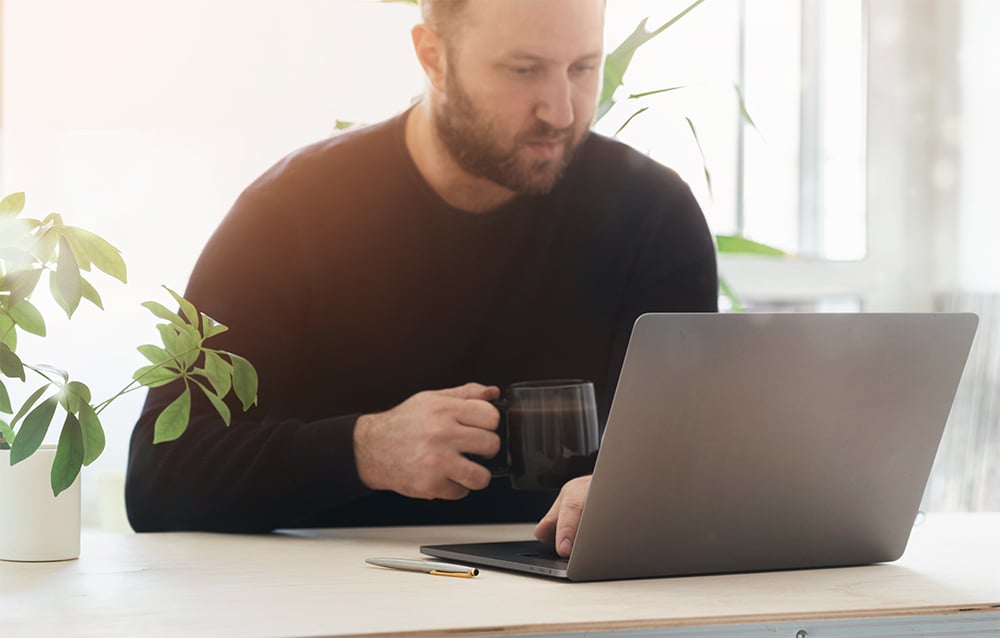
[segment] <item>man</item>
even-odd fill
[[[589,133],[601,79],[604,0],[424,0],[424,23],[413,28],[413,44],[429,84],[426,99],[392,120],[312,145],[280,161],[243,193],[206,247],[192,275],[187,295],[200,309],[231,328],[212,345],[249,357],[260,373],[260,404],[226,429],[207,403],[195,404],[189,431],[177,442],[152,445],[154,416],[177,394],[174,388],[152,390],[133,435],[126,489],[129,517],[136,530],[195,529],[258,532],[283,527],[518,521],[542,519],[535,533],[568,556],[589,478],[567,483],[554,504],[549,493],[516,492],[470,457],[496,454],[498,411],[488,403],[507,384],[522,380],[575,377],[594,380],[602,421],[607,413],[634,319],[648,311],[716,311],[717,288],[713,240],[690,190],[674,173],[616,142]]]

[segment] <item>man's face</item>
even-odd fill
[[[460,25],[447,50],[447,70],[443,99],[433,115],[441,140],[462,169],[520,194],[542,194],[551,190],[590,129],[595,112],[602,60],[604,0],[470,0],[460,19]]]

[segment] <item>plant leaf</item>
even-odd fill
[[[183,434],[187,427],[190,415],[191,396],[190,387],[185,387],[184,391],[161,412],[154,425],[154,444],[175,440]]]
[[[741,254],[750,254],[775,257],[786,257],[790,255],[780,249],[739,236],[735,235],[715,235],[717,249],[720,253]]]
[[[596,116],[598,120],[606,114],[614,104],[614,95],[618,88],[623,85],[623,79],[635,53],[640,47],[666,30],[703,2],[705,0],[697,0],[652,32],[646,30],[647,19],[643,19],[637,26],[634,31],[611,52],[605,58],[603,69],[603,83]]]
[[[85,246],[72,231],[71,227],[61,227],[60,230],[61,239],[63,240],[71,247],[73,255],[80,270],[89,272],[91,269],[91,261],[87,255],[87,251]]]
[[[16,436],[10,425],[2,419],[0,419],[0,449],[9,449],[11,444],[14,442]]]
[[[20,419],[32,408],[45,391],[49,388],[51,384],[45,384],[32,393],[17,412],[11,422],[11,427],[15,426]]]
[[[687,87],[684,85],[654,90],[638,93],[630,94],[627,99],[639,99],[650,96],[682,89]]]
[[[71,486],[79,474],[84,457],[84,447],[83,436],[80,423],[73,413],[67,413],[59,439],[51,470],[50,478],[53,495],[57,496],[63,491]]]
[[[227,352],[225,353],[229,358],[233,367],[232,383],[234,391],[241,402],[244,411],[248,410],[251,406],[257,404],[258,376],[256,370],[252,364],[246,359],[238,355]]]
[[[155,365],[167,362],[173,359],[170,353],[158,346],[151,344],[145,344],[137,347],[137,350],[148,360]]]
[[[747,123],[756,130],[757,126],[747,110],[744,97],[741,88],[738,83],[733,85],[736,92],[741,115],[746,123]]]
[[[181,373],[174,369],[161,365],[152,365],[139,368],[133,375],[134,380],[144,386],[150,388],[154,388],[161,387],[175,381],[181,377]]]
[[[58,396],[51,396],[40,404],[26,416],[14,442],[11,447],[11,466],[25,459],[36,451],[41,444],[48,430],[58,404]]]
[[[6,196],[0,202],[0,216],[17,216],[22,212],[25,204],[25,192],[17,192]]]
[[[650,108],[647,106],[639,109],[628,118],[614,133],[613,137],[617,137],[633,120],[635,118]]]
[[[0,413],[12,414],[12,406],[8,391],[2,381],[0,381]]]
[[[0,342],[0,373],[10,378],[16,378],[22,381],[26,380],[23,364],[18,356],[5,342]]]
[[[178,363],[182,369],[187,369],[196,362],[200,349],[200,335],[190,333],[191,327],[187,326],[188,330],[179,330],[176,326],[165,324],[158,324],[157,328],[166,349]]]
[[[0,304],[0,343],[6,344],[11,351],[15,353],[17,346],[17,334],[14,321],[9,316]]]
[[[24,330],[29,333],[44,337],[46,334],[45,322],[41,313],[35,306],[25,299],[18,300],[20,301],[15,301],[9,310],[9,315],[14,322]]]
[[[219,396],[224,398],[230,391],[232,386],[233,366],[222,359],[216,351],[205,350],[205,365],[203,373]]]
[[[168,309],[160,303],[153,301],[147,301],[140,304],[154,314],[158,318],[166,320],[175,325],[181,326],[185,325],[185,323],[178,314]]]
[[[29,298],[39,282],[43,270],[40,268],[26,268],[8,272],[0,281],[0,290],[7,290],[11,293],[10,298],[14,301],[20,301]]]
[[[202,391],[219,414],[226,426],[228,427],[231,422],[231,413],[229,408],[222,399],[203,384],[196,380],[193,380]]]
[[[217,335],[228,331],[228,327],[225,325],[217,322],[212,318],[204,313],[200,313],[202,324],[202,329],[203,335],[206,340]]]
[[[729,284],[727,280],[720,276],[719,279],[719,288],[722,295],[730,301],[732,312],[745,312],[745,307],[742,303]]]
[[[104,310],[104,308],[101,297],[95,288],[85,278],[81,277],[82,297],[90,302],[102,310]]]
[[[80,269],[72,250],[68,243],[60,237],[59,244],[59,250],[55,274],[56,284],[66,304],[63,308],[70,318],[79,305],[82,295],[82,289]]]
[[[31,245],[31,251],[37,260],[43,264],[49,264],[52,260],[56,247],[58,239],[58,233],[49,229],[42,233]]]
[[[104,431],[98,416],[92,406],[88,403],[81,403],[79,413],[79,420],[82,428],[84,453],[83,458],[83,465],[89,465],[98,458],[105,448],[106,440]]]
[[[198,327],[199,315],[194,305],[189,301],[168,287],[163,286],[179,305],[181,312],[189,324],[196,327]]]
[[[710,198],[714,200],[714,196],[712,183],[712,179],[707,160],[693,121],[689,117],[685,117],[685,119],[693,136],[702,159],[704,173]]]
[[[88,259],[100,270],[123,283],[127,283],[126,265],[120,251],[100,236],[78,227],[64,227],[63,232],[74,237],[74,241],[83,246]]]
[[[80,405],[87,404],[91,401],[91,392],[88,386],[81,382],[77,381],[70,381],[64,387],[61,396],[63,407],[69,412],[76,413],[80,411]]]

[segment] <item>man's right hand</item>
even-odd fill
[[[490,471],[464,455],[469,454],[491,459],[499,451],[500,441],[495,431],[499,422],[499,411],[487,401],[500,397],[499,387],[469,383],[461,387],[417,393],[388,412],[360,416],[354,429],[354,447],[357,470],[362,483],[372,490],[391,490],[412,498],[457,500],[463,498],[471,491],[486,488],[491,480]]]

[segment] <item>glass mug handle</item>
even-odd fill
[[[509,404],[508,400],[501,398],[487,401],[499,411],[500,419],[496,432],[500,438],[500,448],[498,452],[493,458],[485,459],[473,456],[473,459],[482,464],[490,471],[493,477],[509,476],[511,472],[511,463],[509,449],[509,425],[508,412]]]

